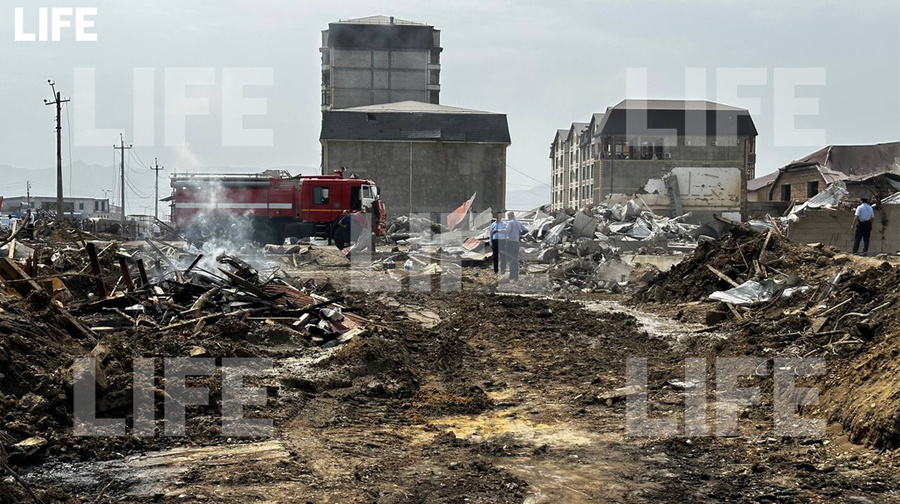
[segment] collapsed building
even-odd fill
[[[506,152],[510,139],[506,115],[440,105],[440,31],[430,25],[401,20],[386,16],[372,16],[329,24],[322,37],[322,126],[320,140],[322,147],[322,174],[328,174],[340,169],[377,181],[388,212],[395,215],[422,213],[434,215],[434,221],[451,211],[474,194],[473,211],[505,208],[506,174]]]
[[[851,227],[854,217],[854,210],[862,197],[867,197],[875,204],[876,211],[869,250],[872,254],[900,252],[900,231],[894,223],[900,221],[900,197],[896,196],[900,188],[900,142],[868,145],[830,145],[786,165],[775,172],[748,182],[748,191],[754,201],[750,205],[759,209],[768,209],[770,215],[787,214],[784,220],[788,238],[804,243],[820,243],[845,251],[852,251],[854,237]],[[777,211],[783,207],[789,211]]]
[[[839,181],[844,183],[850,195],[856,197],[868,197],[874,200],[880,200],[900,190],[900,142],[867,145],[829,145],[805,157],[790,163],[780,169],[768,188],[768,199],[790,202],[801,202],[813,197],[832,183]]]
[[[691,221],[702,222],[709,221],[714,213],[736,218],[746,215],[746,181],[755,177],[755,149],[757,130],[748,110],[712,102],[685,100],[624,100],[602,114],[594,114],[589,123],[575,123],[567,130],[559,130],[550,149],[552,164],[552,208],[556,210],[606,202],[627,201],[631,196],[639,195],[654,212],[672,216],[691,213]]]

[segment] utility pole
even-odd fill
[[[44,100],[45,105],[55,105],[56,109],[56,113],[57,153],[57,221],[61,224],[64,219],[63,204],[63,187],[62,164],[61,137],[61,104],[71,101],[68,99],[61,99],[61,93],[55,90],[55,84],[52,80],[48,80],[48,83],[51,87],[54,97],[54,101]]]
[[[132,145],[125,146],[123,136],[120,132],[120,146],[113,145],[114,149],[121,151],[121,200],[122,222],[122,233],[124,233],[125,223],[126,223],[125,210],[125,169],[124,154],[125,150],[132,149]]]
[[[30,191],[31,185],[30,181],[26,181],[26,198],[27,208],[31,208],[31,202]]]
[[[158,175],[159,171],[165,168],[158,165],[158,159],[154,157],[155,165],[151,169],[155,171],[155,186],[154,215],[156,220],[158,220],[158,204],[159,200],[158,185]]]

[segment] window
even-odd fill
[[[84,204],[83,202],[79,202],[79,210],[82,211],[84,210]]]
[[[313,205],[325,205],[329,204],[329,188],[324,186],[317,186],[313,188]]]
[[[788,184],[786,184],[781,186],[781,200],[784,201],[791,201],[791,186]]]
[[[807,198],[811,198],[817,194],[818,192],[818,181],[807,182]]]
[[[351,206],[351,210],[358,211],[362,209],[361,190],[363,189],[361,186],[351,187],[351,200],[350,202]]]

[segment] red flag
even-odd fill
[[[476,192],[462,205],[447,216],[447,225],[450,230],[455,229],[465,217],[467,213],[468,213],[477,194]]]

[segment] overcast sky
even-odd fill
[[[156,155],[169,171],[226,166],[260,167],[295,166],[312,173],[320,163],[320,32],[330,21],[381,14],[432,24],[442,31],[441,104],[507,113],[512,137],[508,176],[511,191],[549,182],[548,146],[557,128],[565,128],[626,98],[701,98],[716,100],[731,85],[716,75],[767,83],[726,92],[727,103],[751,108],[759,133],[757,174],[764,174],[823,145],[812,142],[806,146],[790,135],[775,136],[775,123],[786,119],[775,114],[776,68],[819,68],[806,76],[824,75],[824,85],[797,87],[796,96],[818,99],[818,115],[796,118],[796,127],[824,130],[825,143],[872,143],[900,140],[900,3],[895,0],[843,1],[708,0],[612,1],[413,1],[343,0],[336,2],[285,0],[195,0],[142,2],[59,0],[44,5],[99,8],[94,18],[98,42],[74,42],[74,30],[63,30],[61,42],[14,42],[14,7],[25,6],[25,31],[36,31],[38,2],[0,0],[0,164],[24,168],[47,168],[55,165],[53,110],[41,102],[51,94],[45,80],[55,79],[58,89],[74,100],[90,100],[73,92],[75,68],[96,69],[96,128],[123,130],[128,143],[134,135],[133,69],[154,68],[155,104],[155,145],[136,146],[131,163],[138,187],[153,179],[138,174]],[[260,147],[223,147],[219,97],[225,68],[271,68],[273,85],[246,87],[245,96],[267,99],[268,114],[244,119],[244,127],[273,129],[273,145]],[[188,95],[211,97],[210,115],[188,118],[184,146],[166,146],[163,91],[165,69],[180,67],[214,68],[216,85],[196,88]],[[111,166],[115,133],[101,146],[72,145],[72,160]],[[625,78],[629,68],[647,69],[646,96]],[[705,86],[685,88],[687,68],[706,70]],[[69,123],[73,129],[85,124],[71,103]],[[65,165],[69,163],[68,132],[64,131]],[[54,180],[40,180],[42,185],[52,187]],[[102,186],[89,196],[102,196]]]

